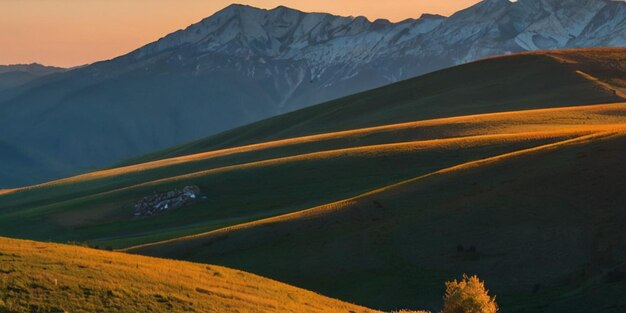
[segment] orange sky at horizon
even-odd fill
[[[37,63],[67,67],[82,65],[119,56],[160,38],[167,34],[197,22],[232,3],[240,3],[268,9],[283,5],[308,12],[326,12],[339,15],[354,16],[363,15],[372,20],[379,18],[386,18],[393,21],[419,17],[423,13],[431,13],[448,15],[479,2],[479,0],[392,0],[385,1],[357,0],[245,0],[238,1],[213,0],[0,0],[0,64]]]

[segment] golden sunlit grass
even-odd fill
[[[513,142],[518,142],[548,139],[560,139],[579,136],[600,131],[623,129],[626,125],[590,125],[592,126],[565,128],[555,130],[521,133],[471,136],[456,138],[437,139],[403,143],[387,144],[332,150],[261,161],[229,166],[177,176],[150,182],[146,185],[156,185],[194,178],[212,174],[230,171],[277,165],[293,162],[340,158],[358,155],[372,155],[392,153],[409,153],[424,150],[422,151],[441,149],[462,149],[472,147],[494,145]],[[143,183],[132,187],[133,188],[144,186]]]
[[[287,223],[322,216],[351,207],[366,199],[370,199],[380,194],[400,193],[407,189],[411,189],[416,182],[436,176],[464,170],[498,162],[503,160],[541,151],[555,149],[569,145],[582,144],[598,138],[608,137],[622,131],[626,131],[626,125],[622,127],[616,127],[600,128],[606,131],[582,136],[575,138],[508,153],[489,158],[468,162],[450,167],[398,183],[386,186],[366,193],[353,198],[347,199],[301,211],[228,227],[203,234],[192,235],[165,241],[132,247],[122,250],[134,253],[150,255],[167,255],[170,249],[180,250],[182,245],[185,250],[198,248],[206,242],[220,236],[224,236],[234,231],[245,229],[251,229],[279,223]]]
[[[608,244],[623,246],[618,240],[624,234],[619,204],[623,199],[617,196],[626,176],[620,165],[626,145],[626,131],[618,130],[601,132],[461,164],[372,191],[363,195],[294,213],[226,228],[209,233],[128,249],[131,253],[182,258],[198,261],[217,259],[218,263],[241,268],[336,296],[340,294],[351,300],[374,307],[381,305],[397,309],[396,304],[405,302],[400,307],[439,307],[440,303],[425,302],[436,297],[420,294],[413,302],[407,301],[402,287],[396,287],[381,300],[372,299],[375,293],[358,294],[362,291],[357,285],[348,292],[325,287],[323,278],[306,275],[308,271],[329,273],[331,277],[364,282],[373,279],[372,284],[384,285],[389,274],[401,281],[406,275],[424,285],[416,290],[427,293],[448,277],[435,276],[443,271],[455,276],[471,268],[490,283],[499,282],[497,293],[503,307],[519,313],[529,308],[552,305],[556,294],[562,306],[569,307],[578,303],[578,296],[600,299],[605,295],[619,292],[624,285],[604,285],[601,271],[589,282],[593,287],[581,288],[577,285],[561,285],[560,281],[580,275],[578,270],[587,259],[570,257],[588,249],[573,238],[595,238],[595,233],[610,233],[615,235],[605,239]],[[476,260],[462,259],[453,252],[458,243],[477,243],[482,251]],[[539,283],[547,289],[546,294],[531,294],[534,285]],[[291,264],[296,259],[305,260],[306,271]],[[381,280],[368,276],[371,271],[381,271]],[[383,252],[395,256],[388,261],[380,261]],[[415,266],[418,270],[409,274],[404,266]],[[272,259],[272,263],[258,262],[254,258]],[[371,263],[386,262],[379,267],[369,268]],[[615,298],[610,303],[620,303],[621,299]]]
[[[236,312],[373,312],[368,309],[321,296],[311,292],[247,273],[222,267],[128,255],[73,246],[0,238],[0,312]]]
[[[502,158],[512,152],[595,134],[623,131],[626,124],[626,104],[607,104],[474,115],[414,122],[288,139],[179,157],[92,173],[37,186],[10,191],[0,197],[14,210],[4,210],[5,221],[22,215],[46,217],[48,221],[36,239],[45,239],[65,232],[49,230],[45,227],[58,227],[66,230],[68,240],[101,241],[96,244],[121,248],[202,233],[251,221],[259,222],[265,218],[298,211],[380,189],[395,187],[397,183],[410,178],[432,175],[444,170],[484,162],[484,158]],[[216,202],[196,206],[195,211],[186,210],[147,220],[134,219],[129,209],[136,200],[151,192],[191,184],[200,185]],[[332,189],[356,185],[348,179],[359,175],[367,180],[359,179],[363,184],[351,193],[335,194]],[[314,200],[304,191],[295,190],[281,181],[296,181],[309,184],[307,189],[318,194]],[[254,184],[259,174],[270,183],[274,191],[266,194]],[[328,182],[316,173],[315,168],[332,170],[335,180]],[[244,189],[251,193],[243,203],[234,191]],[[111,237],[105,230],[117,229]],[[372,161],[382,166],[371,168]],[[282,198],[277,201],[276,191]]]
[[[279,147],[296,146],[314,143],[321,143],[340,139],[347,142],[354,141],[364,138],[375,136],[382,136],[386,139],[393,138],[398,141],[416,139],[427,140],[455,138],[471,136],[523,133],[553,131],[579,133],[601,131],[608,127],[619,127],[626,122],[626,104],[597,105],[543,109],[463,116],[437,119],[343,131],[274,141],[200,153],[99,171],[38,185],[17,189],[0,191],[0,194],[48,187],[58,185],[84,183],[90,181],[146,171],[153,169],[170,167],[174,165],[201,161],[221,157],[226,157],[248,152],[260,151]]]

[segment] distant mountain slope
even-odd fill
[[[36,79],[47,75],[66,71],[66,69],[57,67],[46,66],[35,63],[32,64],[1,65],[0,66],[0,93],[4,90],[14,88],[25,84]]]
[[[0,312],[227,312],[236,308],[237,312],[355,312],[362,313],[375,311],[318,295],[314,293],[244,272],[217,266],[135,256],[74,246],[0,238],[0,298]]]
[[[623,101],[626,97],[626,49],[622,48],[607,49],[574,49],[520,54],[484,60],[436,72],[381,88],[339,99],[265,120],[203,139],[130,160],[127,164],[145,162],[165,158],[260,142],[328,132],[412,121],[422,119],[515,110]]]
[[[5,181],[11,181],[21,185],[26,185],[36,179],[40,179],[51,180],[62,175],[73,172],[73,170],[65,165],[49,159],[45,156],[21,146],[14,145],[1,141],[0,142],[0,170],[0,180]]]
[[[122,57],[74,70],[53,78],[43,78],[10,91],[10,97],[0,95],[0,139],[15,144],[20,143],[66,163],[76,170],[107,165],[111,163],[210,135],[265,118],[412,77],[446,67],[490,56],[539,49],[622,45],[626,3],[606,0],[565,1],[559,0],[485,0],[448,18],[430,15],[395,23],[383,20],[369,21],[363,17],[351,18],[319,13],[305,13],[283,7],[265,10],[239,5],[233,5],[184,30],[178,31]]]
[[[0,65],[0,74],[3,74],[11,72],[24,72],[29,73],[33,75],[39,76],[43,76],[60,72],[66,71],[68,69],[58,67],[50,66],[46,66],[41,64],[35,63],[29,64],[20,64],[4,65]]]

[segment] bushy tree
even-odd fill
[[[498,312],[498,307],[495,301],[495,297],[489,296],[488,292],[485,288],[484,283],[476,276],[469,277],[465,274],[462,280],[458,281],[456,280],[446,283],[446,290],[444,298],[444,306],[441,313],[494,313]]]

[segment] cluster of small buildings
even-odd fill
[[[134,205],[134,216],[150,216],[186,206],[194,202],[199,197],[200,191],[199,187],[195,186],[187,186],[181,189],[176,189],[161,193],[155,193],[149,196],[147,196],[138,201]]]

